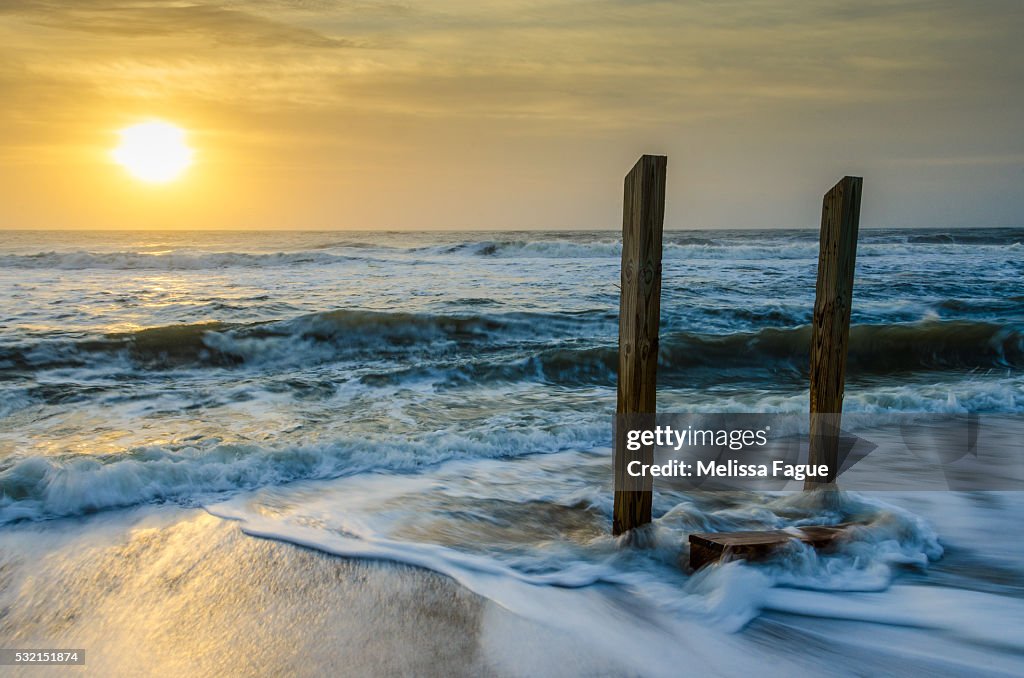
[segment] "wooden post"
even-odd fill
[[[863,178],[846,176],[824,196],[820,235],[820,245],[810,358],[810,415],[809,464],[826,464],[830,467],[826,483],[809,479],[805,483],[805,490],[834,485],[838,467],[839,438],[850,322],[855,261]]]
[[[659,339],[662,243],[667,156],[643,155],[624,179],[623,230],[619,327],[619,355],[614,457],[615,470],[613,534],[618,535],[650,522],[652,506],[652,477],[632,477],[625,471],[629,462],[635,460],[650,464],[653,460],[653,448],[647,447],[631,452],[626,449],[623,421],[638,421],[633,415],[644,415],[641,420],[652,420],[656,410],[656,379]]]

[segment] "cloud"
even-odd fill
[[[322,48],[342,48],[359,46],[352,40],[328,35],[313,29],[218,4],[139,3],[135,2],[102,2],[91,0],[79,0],[72,2],[56,2],[44,0],[7,0],[0,7],[0,13],[18,15],[34,25],[74,32],[94,34],[119,39],[140,39],[201,37],[215,44],[260,48],[289,47]]]

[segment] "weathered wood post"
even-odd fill
[[[810,357],[810,415],[809,464],[826,464],[830,467],[827,483],[810,479],[805,481],[805,490],[834,485],[838,467],[839,438],[850,323],[854,273],[863,178],[846,176],[824,196],[820,234],[820,244]]]
[[[622,423],[626,417],[636,422],[636,415],[644,415],[641,420],[652,419],[656,409],[656,380],[659,339],[662,243],[667,156],[643,155],[625,178],[624,187],[618,368],[617,413],[614,447],[615,482],[614,491],[613,534],[618,535],[650,522],[652,507],[652,480],[650,476],[632,477],[625,471],[629,462],[636,460],[649,464],[653,462],[653,449],[650,445],[633,452],[627,449]]]

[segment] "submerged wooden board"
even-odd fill
[[[690,567],[695,570],[709,563],[721,560],[746,559],[755,559],[765,557],[775,550],[795,539],[817,548],[827,547],[844,535],[851,522],[833,526],[805,526],[789,531],[780,530],[732,532],[726,533],[694,533],[689,536],[690,552]]]

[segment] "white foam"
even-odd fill
[[[221,444],[210,447],[139,447],[115,456],[95,457],[83,455],[56,457],[31,456],[17,460],[0,472],[0,524],[18,520],[43,520],[151,502],[172,501],[188,505],[211,499],[214,495],[308,479],[331,478],[379,470],[414,472],[451,459],[484,459],[561,451],[569,447],[588,448],[604,442],[605,426],[585,424],[575,428],[564,428],[555,434],[529,428],[516,431],[500,429],[462,434],[439,430],[412,441],[404,437],[342,438],[318,444],[271,446],[248,444]]]
[[[477,549],[475,544],[443,544],[408,532],[410,517],[427,513],[442,524],[454,520],[448,534],[460,534],[459,520],[484,527],[461,508],[490,500],[512,501],[518,496],[508,488],[518,472],[532,475],[534,483],[519,483],[518,506],[528,507],[546,496],[546,502],[571,507],[577,503],[556,478],[543,485],[544,472],[521,462],[457,461],[418,476],[349,478],[240,497],[207,508],[212,514],[238,522],[246,534],[284,541],[342,556],[385,560],[429,569],[445,575],[518,616],[543,624],[589,648],[602,661],[641,675],[676,675],[681,662],[716,675],[793,675],[803,662],[815,663],[814,656],[802,657],[799,639],[814,629],[794,631],[779,652],[801,658],[795,666],[784,659],[767,669],[757,667],[765,648],[752,649],[742,631],[758,616],[780,614],[825,620],[832,624],[856,622],[861,630],[836,639],[834,651],[855,666],[866,658],[897,667],[902,660],[956,674],[970,665],[963,657],[980,644],[996,648],[991,664],[1003,670],[1024,668],[1018,631],[1024,618],[1024,602],[1001,595],[893,582],[899,567],[913,566],[922,570],[943,553],[936,534],[924,520],[900,507],[865,496],[849,496],[843,510],[874,511],[875,518],[836,554],[826,555],[796,544],[780,557],[759,565],[734,562],[708,567],[688,579],[675,565],[688,530],[680,529],[679,520],[732,524],[773,518],[785,529],[807,498],[788,494],[762,504],[737,506],[723,515],[703,514],[691,504],[656,520],[644,550],[604,537],[573,545],[538,541],[527,555],[517,548]],[[882,654],[868,652],[874,639],[895,633],[905,635],[907,647],[890,647]],[[504,662],[510,659],[499,639],[491,638]],[[569,452],[562,461],[585,463]],[[935,633],[946,634],[944,643],[935,643]]]

